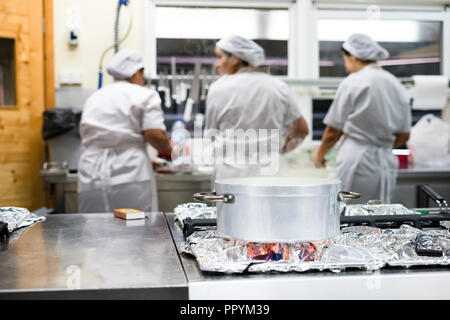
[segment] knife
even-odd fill
[[[171,82],[171,86],[172,98],[175,100],[177,100],[177,94],[176,89],[177,91],[176,75],[176,59],[173,55],[170,60],[171,62],[171,75],[172,77]]]
[[[166,108],[170,108],[171,106],[171,102],[170,91],[169,87],[165,85],[166,76],[165,73],[160,73],[160,75],[158,81],[158,86],[157,90],[160,91],[164,92],[164,97],[165,103],[164,103]]]
[[[191,120],[192,108],[194,104],[198,102],[199,92],[199,82],[200,82],[199,78],[201,66],[201,62],[197,62],[195,63],[194,72],[194,76],[190,91],[189,98],[187,99],[183,117],[183,121],[187,122]]]

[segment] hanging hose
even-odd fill
[[[117,53],[119,48],[119,43],[118,45],[119,37],[119,27],[120,9],[123,3],[120,1],[119,0],[116,11],[116,16],[114,28],[114,53]]]
[[[128,28],[125,35],[120,39],[119,38],[119,22],[120,10],[122,6],[123,5],[127,6],[129,1],[130,0],[119,0],[116,12],[116,16],[114,28],[114,43],[103,52],[101,56],[99,66],[98,84],[98,88],[99,90],[102,86],[103,76],[102,67],[104,58],[107,52],[114,48],[114,52],[117,53],[119,49],[119,44],[121,44],[128,36],[129,35],[132,28],[132,15],[130,10],[130,19]]]

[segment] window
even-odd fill
[[[341,55],[340,48],[345,40],[353,33],[364,33],[370,36],[390,52],[390,57],[386,60],[378,62],[382,67],[398,77],[409,77],[416,74],[425,75],[441,75],[441,63],[442,21],[388,20],[322,19],[318,21],[319,57],[320,77],[343,77],[347,75]]]
[[[171,61],[176,63],[176,74],[191,74],[197,61],[202,63],[203,73],[208,74],[214,73],[213,66],[215,59],[214,49],[216,43],[220,38],[232,34],[238,34],[254,40],[265,49],[266,57],[265,64],[271,74],[280,75],[287,75],[287,60],[289,29],[288,9],[257,9],[235,8],[204,8],[156,7],[157,74],[171,74]]]
[[[191,93],[195,65],[200,63],[200,86],[198,98],[192,108],[192,115],[206,112],[206,98],[209,86],[217,74],[213,65],[216,59],[214,50],[216,42],[227,35],[237,34],[253,40],[263,47],[266,58],[262,69],[274,75],[287,75],[288,67],[289,12],[287,8],[270,8],[190,7],[156,6],[152,12],[155,33],[151,35],[156,39],[156,72],[159,77],[154,82],[159,93],[162,101],[166,127],[170,129],[175,120],[184,115],[187,98]],[[194,115],[190,121],[186,121],[187,130],[192,130]],[[174,78],[166,76],[175,74]]]
[[[312,99],[312,140],[321,140],[324,131],[326,126],[323,122],[323,120],[328,111],[328,110],[334,100],[325,98],[321,99],[315,98],[317,99]]]
[[[14,76],[15,69],[14,65],[15,65],[14,53],[15,49],[15,44],[13,39],[0,38],[0,105],[5,106],[11,106],[15,105],[15,74]]]

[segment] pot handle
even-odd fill
[[[355,200],[359,198],[360,198],[360,194],[353,192],[344,191],[340,191],[339,193],[338,191],[337,197],[338,201],[349,200]]]
[[[194,200],[202,202],[216,202],[233,203],[234,201],[234,195],[231,194],[217,195],[216,192],[200,192],[194,194],[193,197]]]

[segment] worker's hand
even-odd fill
[[[303,117],[300,117],[288,126],[288,130],[282,150],[282,153],[286,153],[293,150],[302,143],[304,139],[308,134],[309,130],[308,129],[308,125]]]
[[[153,170],[156,170],[156,168],[164,166],[162,165],[164,164],[160,162],[152,159],[152,162]]]
[[[294,150],[297,146],[301,144],[303,140],[303,138],[295,137],[288,135],[286,138],[285,143],[282,149],[282,153],[286,153],[291,151]]]
[[[324,168],[326,164],[326,161],[323,156],[320,156],[318,152],[317,152],[314,157],[314,164],[316,168]]]

